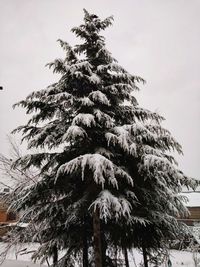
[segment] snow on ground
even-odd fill
[[[193,256],[191,252],[183,251],[172,250],[170,251],[170,255],[169,257],[172,263],[172,267],[194,267],[195,265],[193,260]],[[140,264],[142,261],[142,255],[138,252],[134,251],[135,260],[135,264],[134,261],[131,261],[130,267],[138,267],[142,266]],[[166,262],[162,264],[161,267],[166,267],[168,266]],[[131,260],[131,255],[129,256],[130,260]],[[200,257],[200,253],[198,257],[199,259]],[[197,266],[200,267],[200,265]],[[151,267],[153,267],[152,265]]]
[[[6,257],[6,259],[0,267],[42,267],[43,265],[38,264],[34,264],[31,260],[31,253],[25,254],[24,255],[25,251],[23,251],[24,247],[20,247],[21,253],[17,253],[17,252],[16,248],[12,248],[8,253]],[[38,246],[38,244],[34,243],[36,244],[28,244],[28,248],[27,251],[34,251]],[[0,244],[0,252],[1,254],[3,250],[4,251],[6,244],[2,242]]]
[[[194,267],[195,265],[193,260],[193,256],[191,252],[184,251],[180,251],[172,250],[171,253],[170,259],[172,263],[172,267]],[[200,257],[200,253],[198,257],[199,259]],[[164,264],[163,267],[165,266]],[[200,266],[199,264],[198,266]]]
[[[172,263],[172,267],[195,267],[193,259],[192,254],[191,252],[183,251],[172,250],[170,251],[170,255],[169,257]],[[136,250],[133,251],[133,256],[130,254],[129,253],[130,267],[139,267],[142,265],[140,265],[143,261],[142,256],[140,252]],[[166,267],[168,266],[166,262],[162,264],[161,267]],[[199,259],[200,257],[200,253],[198,257]],[[149,267],[153,267],[152,265]],[[200,265],[197,266],[200,267]],[[134,255],[134,260],[133,258]]]
[[[2,267],[40,267],[42,266],[38,264],[34,264],[30,262],[25,261],[13,260],[5,260],[1,266]]]
[[[41,266],[40,264],[35,264],[31,262],[31,252],[30,254],[16,253],[16,249],[12,249],[8,254],[5,261],[4,262],[0,267],[46,267],[45,264]],[[193,260],[193,256],[192,252],[171,250],[170,253],[170,259],[172,263],[172,267],[194,267],[195,265]],[[142,257],[141,253],[137,250],[133,250],[133,252],[129,253],[130,267],[141,267],[140,263],[142,263]],[[28,251],[33,251],[37,248],[38,244],[29,244],[28,247]],[[0,253],[2,252],[5,247],[5,243],[0,243]],[[161,266],[162,267],[167,267],[166,263]],[[198,258],[200,259],[200,254],[198,254]],[[197,266],[200,267],[200,264]],[[154,266],[149,266],[152,267]]]

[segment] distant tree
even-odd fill
[[[57,266],[74,266],[73,259],[82,256],[83,266],[89,266],[87,255],[92,251],[96,267],[105,266],[104,261],[107,248],[113,246],[126,251],[127,248],[137,247],[143,250],[145,267],[148,267],[148,253],[155,249],[162,248],[165,240],[175,235],[178,228],[176,216],[187,213],[179,194],[183,185],[193,188],[198,184],[194,179],[190,179],[177,169],[175,160],[169,153],[174,150],[181,154],[181,147],[171,135],[169,131],[161,127],[162,117],[139,106],[133,94],[139,82],[145,82],[142,78],[130,74],[122,67],[116,61],[106,49],[104,37],[100,35],[100,31],[105,29],[112,24],[112,17],[101,20],[95,15],[84,10],[84,24],[71,30],[82,39],[83,43],[72,48],[69,44],[61,40],[58,41],[66,54],[64,59],[58,59],[47,65],[60,75],[59,81],[42,90],[32,93],[24,100],[16,104],[25,108],[27,113],[35,113],[26,125],[18,127],[14,132],[21,131],[24,135],[23,140],[28,141],[28,149],[34,148],[45,149],[44,152],[26,155],[15,162],[14,167],[20,166],[25,170],[32,166],[40,170],[39,179],[35,184],[26,187],[18,193],[18,198],[13,205],[18,211],[27,210],[26,215],[31,217],[38,230],[35,234],[33,240],[42,235],[42,244],[34,255],[35,259],[45,259],[51,256],[55,250],[66,250],[65,256],[57,262]],[[126,265],[128,260],[126,254]]]
[[[13,168],[13,163],[19,158],[23,156],[23,153],[21,152],[20,145],[15,139],[10,136],[8,136],[8,144],[10,152],[9,155],[5,155],[0,153],[0,171],[1,179],[0,183],[2,187],[8,188],[11,191],[18,185],[22,183],[35,183],[38,179],[38,170],[32,168],[32,169],[23,170],[22,168]]]
[[[8,190],[4,190],[0,200],[4,202],[8,205],[12,205],[13,209],[12,210],[14,213],[16,211],[13,205],[18,198],[18,196],[22,190],[26,187],[31,186],[36,183],[39,179],[39,170],[35,168],[29,168],[25,170],[20,166],[13,168],[13,163],[20,158],[24,156],[20,148],[20,144],[16,140],[10,136],[8,136],[9,155],[7,156],[0,154],[0,171],[1,179],[0,183],[3,188]],[[33,222],[29,216],[23,216],[28,213],[28,209],[21,214],[15,214],[18,220],[16,227],[9,227],[8,232],[6,236],[4,236],[6,242],[6,246],[1,250],[0,257],[0,264],[4,261],[10,249],[14,247],[16,251],[16,255],[21,253],[25,254],[31,252],[28,248],[27,244],[32,238],[37,230],[37,226]],[[31,222],[31,227],[28,227],[28,232],[24,226],[27,222]],[[41,235],[38,239],[38,242],[42,244],[41,239],[42,241]],[[46,261],[49,267],[48,259]]]

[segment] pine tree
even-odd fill
[[[27,113],[35,113],[26,125],[18,127],[15,131],[21,131],[24,135],[23,140],[28,141],[28,148],[38,148],[50,152],[45,152],[30,154],[15,162],[15,166],[21,165],[25,169],[34,166],[40,169],[40,179],[37,183],[22,190],[13,206],[18,210],[25,210],[25,216],[31,217],[39,229],[33,238],[37,240],[38,234],[43,235],[43,244],[34,256],[38,260],[54,255],[55,247],[59,251],[65,248],[66,252],[64,257],[58,262],[58,266],[73,266],[73,259],[81,256],[82,251],[87,254],[93,242],[94,248],[95,267],[103,267],[101,228],[104,232],[107,246],[113,244],[122,249],[130,248],[134,246],[140,248],[146,253],[163,246],[162,240],[174,236],[177,229],[177,222],[175,218],[178,214],[187,212],[179,195],[182,185],[196,187],[196,181],[190,179],[177,169],[174,158],[170,154],[171,149],[181,153],[181,147],[168,131],[161,127],[162,117],[139,106],[133,92],[138,89],[138,83],[145,81],[141,78],[130,74],[117,63],[105,46],[105,39],[99,33],[112,24],[112,17],[102,20],[84,10],[84,24],[71,30],[84,42],[73,47],[61,40],[58,41],[66,54],[64,59],[58,59],[47,65],[56,73],[60,74],[59,81],[42,90],[34,92],[16,105],[24,107]],[[120,229],[116,238],[113,229]]]

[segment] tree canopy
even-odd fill
[[[60,74],[59,80],[46,88],[32,93],[25,99],[15,105],[26,109],[27,114],[33,114],[27,124],[17,128],[14,132],[22,132],[24,140],[28,141],[28,149],[37,148],[44,151],[39,153],[31,153],[17,160],[14,165],[27,169],[33,166],[41,171],[37,182],[24,188],[19,193],[16,201],[12,206],[18,211],[24,210],[23,218],[31,218],[27,231],[32,227],[32,223],[37,226],[38,231],[33,234],[32,240],[36,240],[42,235],[42,245],[34,255],[35,259],[45,259],[53,254],[54,249],[66,251],[64,257],[58,262],[58,266],[73,266],[73,259],[82,256],[84,234],[87,233],[86,239],[91,255],[96,251],[92,248],[94,232],[94,225],[92,221],[95,211],[99,219],[106,247],[103,253],[108,254],[109,246],[117,246],[121,248],[129,248],[136,247],[150,252],[155,249],[163,248],[165,240],[174,237],[178,231],[177,217],[188,213],[179,194],[184,186],[195,188],[198,182],[186,176],[180,171],[174,158],[172,152],[182,153],[181,146],[161,124],[164,118],[156,113],[140,107],[135,97],[135,91],[139,89],[137,84],[146,82],[141,77],[131,74],[122,67],[106,48],[105,38],[99,33],[112,24],[113,16],[102,20],[97,16],[84,10],[84,23],[72,29],[73,33],[83,41],[72,48],[66,41],[58,40],[65,54],[64,59],[58,59],[46,65],[56,73]]]

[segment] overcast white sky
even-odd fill
[[[58,37],[72,44],[78,42],[70,31],[73,26],[78,26],[83,20],[83,7],[103,18],[113,14],[115,19],[114,25],[105,32],[108,48],[123,67],[133,74],[139,75],[146,79],[147,83],[136,96],[141,106],[158,112],[166,118],[164,125],[168,128],[183,147],[184,156],[179,159],[181,169],[188,175],[200,178],[199,164],[200,158],[200,89],[200,0],[103,0],[99,1],[89,0],[78,0],[74,1],[64,0],[0,0],[0,84],[5,88],[0,93],[0,153],[8,154],[9,150],[6,136],[11,130],[27,121],[24,110],[18,108],[12,111],[12,104],[23,99],[32,91],[44,88],[58,79],[44,65],[58,57],[62,57],[63,53],[56,41]]]

